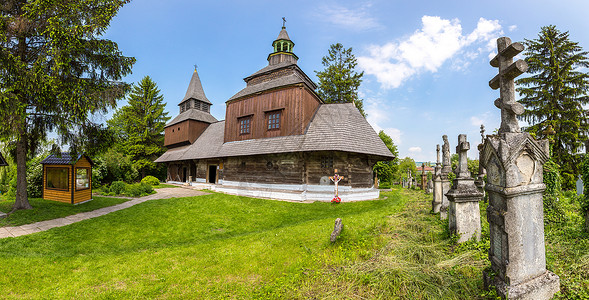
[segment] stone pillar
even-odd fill
[[[559,289],[559,277],[546,269],[546,263],[543,216],[543,192],[545,188],[543,181],[543,165],[549,157],[549,143],[545,140],[536,141],[531,135],[520,131],[516,116],[524,112],[523,106],[515,101],[514,86],[513,79],[527,70],[527,64],[522,60],[513,63],[513,57],[523,50],[523,45],[511,42],[509,38],[503,37],[497,40],[498,54],[491,62],[492,66],[499,67],[499,74],[488,83],[494,89],[500,88],[501,97],[495,101],[495,105],[501,109],[501,126],[497,135],[488,135],[484,143],[481,160],[487,172],[487,181],[485,189],[489,197],[489,205],[487,209],[487,217],[490,229],[490,241],[489,258],[491,262],[491,269],[483,273],[486,287],[494,286],[501,297],[509,299],[550,299]]]
[[[479,191],[483,193],[483,200],[485,195],[484,186],[485,185],[484,178],[486,171],[481,161],[483,144],[485,139],[485,134],[484,136],[485,129],[484,125],[481,124],[480,129],[481,129],[480,134],[481,132],[481,142],[477,147],[479,154],[479,166],[477,179],[475,180],[475,184],[477,187]]]
[[[421,180],[421,189],[425,191],[426,189],[426,182],[427,176],[425,172],[425,163],[422,163],[422,167]]]
[[[459,162],[456,171],[457,172],[453,187],[447,194],[449,202],[449,228],[450,232],[459,235],[458,243],[469,241],[473,236],[478,242],[481,237],[481,229],[479,203],[483,195],[476,187],[468,169],[467,158],[467,151],[471,148],[466,139],[466,134],[461,134],[458,138],[458,144],[455,151],[459,154]]]
[[[442,161],[441,177],[442,193],[440,211],[440,219],[447,219],[448,215],[448,211],[449,203],[448,199],[446,195],[450,188],[450,182],[448,176],[449,172],[451,172],[450,148],[448,140],[447,135],[443,135],[442,137],[444,141],[442,148],[442,156],[443,160]]]
[[[439,213],[442,201],[443,194],[442,189],[441,173],[440,152],[440,146],[439,143],[436,147],[437,155],[437,161],[434,170],[433,182],[434,186],[433,190],[432,211],[434,213]]]

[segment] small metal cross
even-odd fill
[[[281,27],[285,28],[285,25],[286,21],[285,17],[282,17],[283,22],[283,26]]]

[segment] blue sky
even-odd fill
[[[287,19],[287,30],[295,45],[294,52],[299,58],[299,66],[317,83],[315,72],[323,69],[321,58],[326,55],[330,44],[339,43],[352,48],[359,62],[358,70],[366,72],[360,91],[370,124],[378,131],[382,129],[392,136],[401,157],[409,156],[418,161],[435,161],[435,145],[442,142],[441,136],[447,133],[453,152],[458,134],[466,133],[471,144],[470,157],[475,157],[476,146],[480,141],[479,127],[482,122],[490,133],[500,125],[500,112],[492,103],[500,94],[488,87],[488,82],[498,71],[488,64],[496,48],[494,40],[501,36],[508,36],[514,41],[536,38],[541,27],[552,24],[562,31],[569,31],[571,39],[578,42],[585,50],[589,50],[589,22],[588,18],[589,1],[582,0],[488,1],[385,1],[236,1],[136,0],[123,7],[104,36],[116,42],[124,55],[136,57],[137,61],[126,81],[135,82],[148,75],[154,79],[164,96],[171,118],[178,114],[178,103],[183,98],[196,63],[206,96],[213,104],[210,112],[221,121],[225,115],[225,101],[244,87],[243,78],[267,65],[266,57],[272,50],[271,44],[281,30],[283,16]]]

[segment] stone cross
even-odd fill
[[[440,145],[438,144],[436,145],[437,159],[437,164],[441,163],[440,162]]]
[[[449,144],[447,135],[442,136],[444,143],[442,147],[442,173],[444,174],[448,174],[451,170],[451,165],[450,146]]]
[[[470,178],[470,172],[468,169],[467,155],[467,151],[470,149],[470,145],[466,138],[466,134],[460,134],[458,138],[458,144],[456,147],[456,151],[459,157],[458,163],[456,171],[456,176],[460,178]]]
[[[485,134],[485,128],[484,124],[481,124],[480,128],[481,138],[481,143],[484,143],[485,136],[484,132]]]
[[[496,89],[500,88],[500,98],[494,101],[495,106],[501,109],[501,125],[498,133],[511,132],[516,133],[521,131],[516,117],[524,112],[524,107],[519,103],[515,101],[515,87],[514,78],[527,71],[528,67],[526,62],[520,59],[514,63],[512,58],[525,49],[521,43],[512,43],[508,37],[502,37],[497,40],[498,53],[490,62],[491,66],[499,68],[499,74],[494,77],[488,84],[492,89]]]

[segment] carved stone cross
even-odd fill
[[[436,162],[439,166],[440,162],[440,145],[438,144],[436,145],[437,157],[437,162]]]
[[[482,123],[480,127],[481,139],[482,143],[484,143],[485,136],[484,132],[485,134],[485,128],[483,124]]]
[[[467,155],[467,151],[470,149],[470,145],[466,138],[466,134],[460,134],[458,137],[458,144],[456,148],[456,152],[458,153],[459,158],[456,173],[457,178],[470,178],[470,172],[468,169]]]
[[[526,62],[520,59],[514,63],[512,58],[525,49],[521,43],[512,43],[508,37],[502,37],[497,40],[498,53],[490,62],[491,66],[499,68],[499,74],[494,77],[488,84],[492,89],[496,89],[500,88],[500,98],[494,101],[495,106],[501,109],[501,125],[498,133],[511,132],[521,132],[518,122],[516,117],[524,112],[524,107],[519,103],[515,101],[515,86],[514,79],[518,76],[527,71],[528,67]]]

